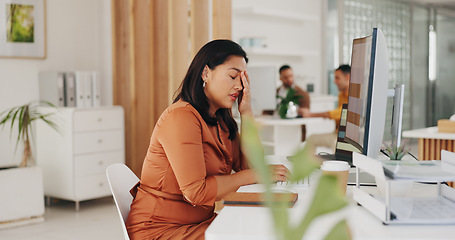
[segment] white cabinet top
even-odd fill
[[[455,140],[455,133],[444,133],[438,132],[438,128],[436,127],[431,127],[427,128],[417,129],[407,131],[403,131],[402,136],[402,137],[407,138],[417,138],[436,139],[440,139]]]

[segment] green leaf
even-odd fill
[[[23,132],[24,128],[23,130],[24,122],[24,113],[25,109],[23,105],[22,107],[21,105],[20,110],[18,122],[18,130],[19,132],[17,141],[19,141],[21,139]]]
[[[242,148],[251,163],[253,168],[259,172],[260,176],[260,182],[268,183],[271,178],[271,173],[269,168],[264,158],[264,151],[259,138],[259,132],[253,119],[245,116],[242,120]]]
[[[4,111],[0,115],[0,125],[3,129],[8,122],[11,121],[10,128],[11,126],[10,137],[11,139],[13,131],[16,123],[18,125],[17,130],[18,135],[16,141],[15,151],[17,151],[19,143],[31,138],[30,137],[29,134],[33,134],[32,129],[32,122],[36,120],[41,119],[57,131],[59,131],[56,124],[45,117],[52,115],[54,113],[41,114],[35,109],[41,105],[39,104],[55,107],[52,103],[44,101],[35,101],[24,105],[13,107]]]
[[[247,157],[252,168],[258,174],[259,178],[259,182],[263,183],[265,187],[266,191],[264,192],[264,196],[268,206],[271,208],[272,214],[275,220],[275,226],[277,232],[283,232],[287,225],[287,220],[288,218],[286,209],[288,207],[281,204],[273,204],[274,200],[271,190],[271,184],[272,174],[269,166],[264,157],[264,151],[261,142],[260,143],[259,131],[254,120],[248,117],[244,117],[242,120],[242,148]]]
[[[347,240],[351,239],[352,236],[347,223],[346,220],[342,220],[336,224],[329,233],[324,239],[325,240]]]
[[[311,222],[316,218],[320,216],[340,209],[346,206],[347,202],[344,197],[338,184],[336,177],[323,175],[319,180],[316,190],[309,208],[301,223],[296,226],[290,225],[289,220],[288,206],[285,201],[274,202],[273,196],[271,190],[271,184],[272,174],[264,157],[264,151],[259,136],[259,131],[253,119],[246,117],[242,119],[242,149],[246,156],[251,166],[259,176],[259,181],[264,183],[266,191],[264,192],[267,205],[271,211],[274,222],[275,231],[279,240],[301,240]],[[320,166],[320,162],[314,157],[311,150],[311,147],[308,143],[305,148],[297,152],[291,159],[293,163],[293,171],[291,176],[291,180],[300,180],[310,175],[316,169]],[[337,235],[341,234],[339,239],[349,239],[349,235],[344,234],[347,230],[341,228],[348,225],[344,224],[337,224],[332,232]]]
[[[348,204],[338,185],[338,181],[335,176],[327,175],[322,175],[319,180],[317,188],[311,204],[303,220],[296,230],[300,234],[297,234],[303,236],[303,235],[312,221],[316,218],[320,216],[331,212],[336,211],[344,207]]]
[[[307,143],[304,148],[299,150],[295,155],[290,158],[290,162],[291,160],[293,164],[293,169],[291,177],[291,181],[296,182],[303,180],[307,177],[315,170],[319,168],[321,163],[314,155],[312,150],[313,148],[311,144]]]
[[[279,114],[282,119],[286,118],[286,116],[288,108],[288,104],[286,103],[281,102],[280,106],[279,107]]]

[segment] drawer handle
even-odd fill
[[[101,144],[103,141],[102,139],[99,139],[98,142],[99,143]]]
[[[99,184],[99,187],[102,187],[104,185],[101,181]]]
[[[99,165],[103,165],[103,161],[99,161]]]
[[[97,120],[98,122],[102,122],[102,118],[98,118]]]

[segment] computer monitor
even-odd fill
[[[346,141],[350,143],[361,151],[363,154],[372,158],[377,158],[383,138],[386,114],[388,90],[388,80],[389,68],[387,46],[385,37],[380,29],[374,28],[372,35],[366,37],[355,39],[353,41],[351,60],[351,75],[349,89],[348,106],[346,130]]]

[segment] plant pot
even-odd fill
[[[0,170],[0,229],[23,225],[31,223],[44,221],[44,203],[43,182],[41,169],[37,167],[28,167],[24,168],[13,168]]]

